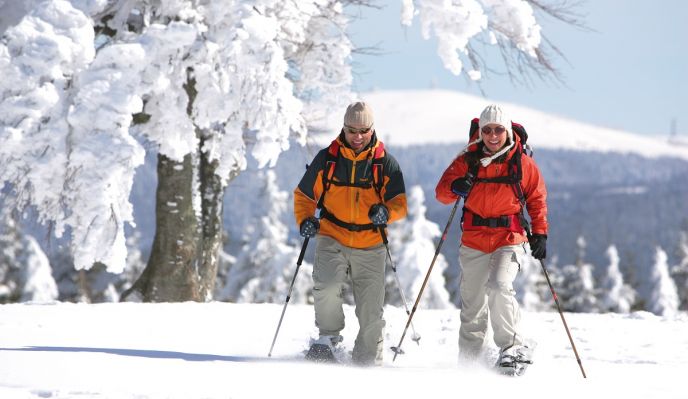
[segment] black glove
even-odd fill
[[[300,235],[305,238],[308,237],[314,237],[318,231],[320,226],[319,220],[312,216],[306,219],[301,223],[300,228]]]
[[[541,260],[546,258],[546,247],[547,235],[541,234],[532,234],[529,241],[532,256],[537,259]]]
[[[474,182],[474,177],[471,173],[467,173],[464,177],[455,179],[451,185],[451,189],[453,193],[457,195],[465,198],[468,194],[471,189]]]
[[[368,214],[369,218],[374,225],[386,225],[389,218],[389,212],[386,206],[382,204],[374,204],[370,209]]]

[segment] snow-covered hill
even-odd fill
[[[388,145],[398,146],[465,142],[471,118],[478,117],[484,107],[492,101],[487,99],[455,91],[439,90],[400,90],[363,93],[360,98],[370,103],[374,111],[376,120],[376,128],[382,140]],[[524,125],[529,133],[529,141],[535,148],[609,152],[615,152],[625,154],[637,154],[652,158],[665,156],[678,157],[688,161],[688,147],[670,143],[666,137],[648,137],[613,129],[588,124],[533,109],[516,104],[501,103],[510,114],[513,120]],[[333,112],[326,123],[330,131],[337,131],[341,124],[343,112]]]
[[[384,366],[379,368],[363,369],[351,366],[316,365],[299,360],[311,337],[315,335],[312,306],[292,305],[288,307],[271,358],[267,357],[282,307],[278,304],[246,305],[221,303],[127,304],[21,304],[0,306],[0,396],[4,399],[129,399],[174,398],[185,399],[212,398],[253,399],[275,398],[322,399],[381,398],[406,399],[461,397],[472,398],[522,397],[530,399],[597,398],[607,395],[628,399],[660,398],[664,399],[685,398],[684,374],[688,366],[688,316],[684,313],[675,318],[662,318],[643,312],[626,315],[565,314],[588,378],[584,380],[557,312],[524,313],[523,331],[538,342],[534,363],[520,380],[497,376],[482,365],[459,365],[457,359],[459,310],[417,310],[413,320],[421,339],[418,345],[407,339],[402,346],[406,353],[393,361],[389,346],[397,344],[407,319],[403,309],[388,306]],[[345,345],[350,351],[357,328],[353,308],[346,306]],[[494,349],[490,344],[486,363],[493,361]]]

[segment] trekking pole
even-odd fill
[[[539,259],[540,263],[548,284],[552,295],[557,307],[560,316],[567,334],[579,366],[581,371],[584,378],[587,378],[583,367],[582,362],[579,356],[575,345],[559,303],[557,295],[552,285],[546,268],[543,260]]]
[[[446,238],[449,228],[454,217],[459,203],[462,197],[459,195],[454,205],[437,247],[433,258],[412,309],[398,345],[397,345],[393,359],[393,362],[401,351],[401,346],[414,314],[416,310],[423,292],[427,283],[435,262],[440,252],[442,246]]]
[[[289,288],[286,298],[279,321],[271,346],[268,357],[270,357],[276,341],[277,336],[281,326],[286,309],[290,299],[291,295],[295,282],[297,276],[304,257],[305,253],[310,237],[306,237],[302,246],[297,262],[297,266]]]
[[[395,278],[397,286],[399,290],[401,299],[404,305],[407,315],[410,315],[410,311],[408,307],[407,301],[403,290],[397,273],[396,266],[393,261],[389,247],[387,237],[384,228],[380,227],[380,231],[387,253]],[[413,333],[412,340],[416,342],[419,346],[420,335],[416,332],[415,328],[412,323],[411,326]],[[391,349],[396,352],[396,348]]]

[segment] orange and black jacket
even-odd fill
[[[522,178],[520,183],[526,202],[526,209],[531,219],[532,233],[547,234],[548,229],[546,200],[547,194],[544,180],[534,160],[530,157],[519,153],[513,147],[504,158],[495,160],[486,167],[479,165],[477,179],[487,179],[508,175],[507,161],[514,156],[522,156]],[[516,215],[521,212],[521,204],[517,195],[511,185],[502,184],[476,183],[471,190],[469,195],[464,204],[464,214],[469,213],[485,218],[494,218],[504,216]],[[489,254],[502,246],[519,244],[527,241],[524,230],[516,231],[500,227],[476,227],[468,229],[464,227],[461,239],[463,245]],[[454,160],[444,172],[436,187],[436,198],[445,205],[454,202],[459,197],[451,191],[451,184],[457,178],[464,177],[469,168],[467,159],[472,151],[480,151],[475,144],[466,154],[461,155]],[[518,136],[514,134],[514,138],[520,143]]]
[[[388,208],[390,215],[388,223],[398,220],[406,216],[407,206],[403,176],[399,166],[394,157],[385,151],[383,157],[377,161],[382,163],[382,179],[379,193],[374,184],[373,173],[373,153],[378,146],[383,146],[374,133],[369,146],[357,154],[348,146],[341,132],[338,138],[339,150],[329,188],[325,194],[322,206],[326,212],[345,224],[362,226],[371,224],[367,213],[372,205],[382,203]],[[294,191],[294,212],[296,221],[299,226],[307,217],[315,216],[318,201],[323,193],[323,173],[327,173],[328,148],[324,148],[317,154]],[[343,245],[355,248],[367,248],[380,244],[382,240],[379,230],[369,229],[353,231],[323,217],[320,221],[319,234],[333,238]]]

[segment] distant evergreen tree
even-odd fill
[[[641,281],[641,285],[639,288],[639,294],[643,299],[645,310],[649,311],[655,314],[665,316],[670,316],[674,314],[678,311],[679,301],[676,285],[669,275],[669,271],[667,254],[661,247],[657,247],[655,253],[655,259],[654,263],[651,267],[646,269],[647,273]]]
[[[425,215],[426,211],[424,194],[421,186],[412,186],[408,192],[408,214],[406,218],[391,225],[389,231],[390,247],[396,263],[399,280],[410,307],[416,299],[426,275],[436,249],[433,240],[442,234],[438,225],[426,219]],[[447,261],[439,254],[425,288],[419,306],[425,308],[444,309],[452,306],[445,284],[443,273],[447,266]],[[387,302],[398,306],[403,306],[398,288],[392,271],[388,270],[386,286]]]
[[[672,267],[671,271],[671,275],[676,283],[679,297],[679,310],[688,310],[688,231],[681,231],[680,236],[677,254],[679,263]]]
[[[527,255],[522,258],[521,268],[514,282],[514,288],[516,292],[516,298],[524,310],[537,311],[547,310],[551,307],[550,301],[546,300],[549,291],[540,263],[530,255]]]
[[[52,269],[47,257],[34,238],[23,233],[7,210],[3,209],[0,213],[0,303],[21,302],[33,301],[44,302],[56,300],[58,296],[57,286],[51,273]]]
[[[273,170],[261,171],[257,172],[263,183],[263,189],[255,200],[256,224],[246,227],[245,243],[233,266],[228,270],[225,286],[218,299],[226,301],[260,303],[266,302],[277,303],[285,300],[294,273],[300,249],[287,244],[288,230],[281,218],[287,209],[288,193],[280,190]],[[303,261],[291,297],[290,303],[308,303],[312,287],[312,265]]]
[[[562,289],[558,293],[562,308],[567,311],[586,313],[599,311],[595,290],[593,274],[594,265],[584,262],[586,242],[581,235],[577,240],[578,255],[576,265],[566,265],[560,268]]]
[[[618,252],[615,246],[611,245],[606,252],[609,262],[603,270],[603,274],[600,278],[599,293],[599,302],[600,310],[606,312],[629,313],[635,300],[635,292],[629,285],[624,283],[623,275],[620,271],[619,266],[620,260]]]

